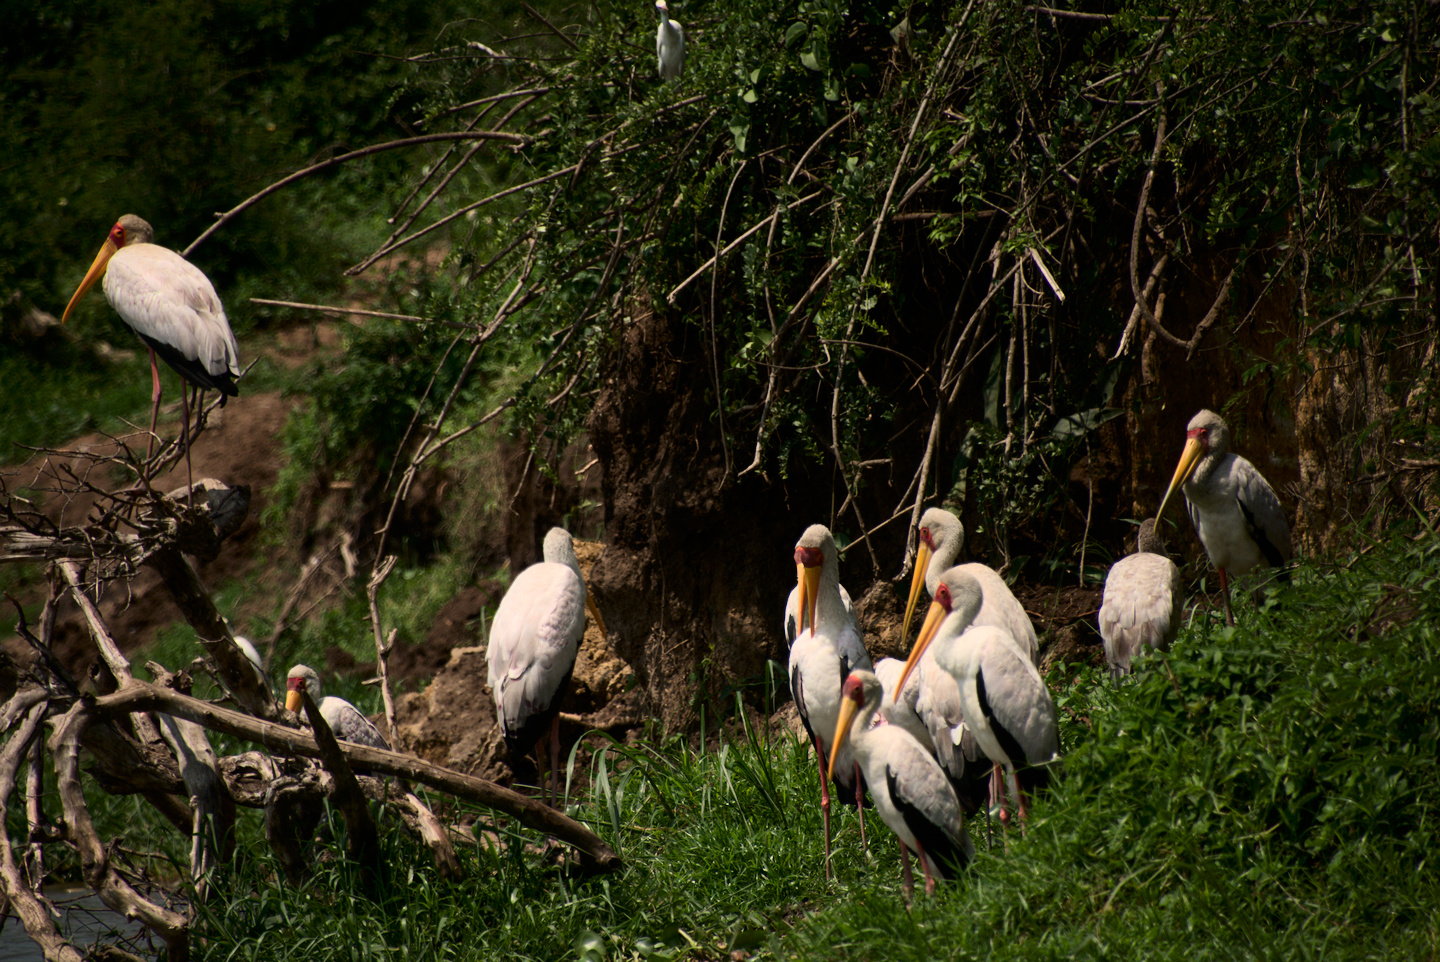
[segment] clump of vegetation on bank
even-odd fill
[[[560,867],[538,837],[501,828],[478,812],[482,841],[464,855],[470,875],[458,885],[438,881],[422,851],[396,831],[387,836],[388,885],[377,901],[361,895],[337,842],[318,845],[319,876],[302,890],[280,886],[260,838],[249,833],[231,898],[210,905],[196,926],[216,958],[259,960],[288,947],[309,959],[666,958],[826,958],[1243,957],[1334,958],[1424,957],[1440,924],[1440,885],[1430,853],[1440,841],[1440,655],[1440,544],[1429,534],[1416,542],[1400,537],[1340,564],[1306,564],[1278,606],[1260,612],[1245,606],[1234,630],[1202,617],[1183,631],[1172,654],[1117,690],[1101,670],[1057,668],[1049,677],[1061,707],[1067,777],[1037,805],[1026,835],[986,850],[981,824],[970,825],[981,853],[964,878],[904,910],[894,840],[873,820],[868,852],[861,849],[853,811],[840,817],[833,883],[825,880],[813,758],[787,734],[764,734],[735,719],[701,750],[679,738],[649,748],[610,744],[598,754],[571,810],[616,846],[628,863],[618,876],[587,878]]]

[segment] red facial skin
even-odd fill
[[[795,564],[809,568],[819,567],[823,562],[823,552],[818,548],[796,547],[794,556]]]
[[[864,699],[863,684],[861,679],[856,674],[851,674],[846,680],[842,690],[843,697],[850,699],[858,704],[862,704]]]
[[[302,677],[287,678],[287,690],[294,691],[307,691],[307,686],[306,680]]]
[[[937,588],[933,601],[942,606],[948,614],[952,609],[952,600],[950,592],[947,585],[942,582]]]
[[[920,539],[932,552],[938,549],[928,526],[920,527],[919,536]]]
[[[1208,453],[1209,449],[1208,434],[1208,429],[1203,427],[1187,431],[1187,439],[1197,439]]]
[[[112,228],[108,236],[108,240],[114,244],[118,248],[122,248],[125,246],[127,237],[125,230],[121,224],[117,222]]]

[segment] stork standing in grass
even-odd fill
[[[1209,558],[1219,573],[1227,623],[1235,624],[1229,597],[1228,577],[1248,572],[1260,564],[1281,568],[1290,561],[1293,553],[1289,529],[1277,495],[1253,463],[1229,450],[1230,434],[1226,422],[1216,413],[1203,409],[1188,422],[1185,448],[1155,518],[1158,522],[1175,490],[1183,488],[1189,514]]]
[[[860,813],[863,839],[863,795],[865,786],[858,765],[848,750],[841,751],[832,765],[826,765],[835,748],[831,742],[840,710],[842,683],[852,670],[873,667],[852,610],[844,604],[838,573],[838,553],[831,531],[818,523],[807,528],[795,546],[794,557],[797,570],[797,587],[794,593],[797,628],[790,650],[788,670],[794,700],[807,732],[816,749],[821,788],[822,817],[824,825],[827,875],[829,870],[830,832],[830,799],[828,781],[832,777],[840,798],[854,798]]]
[[[218,295],[206,275],[176,252],[154,244],[152,225],[131,213],[119,218],[64,311],[62,324],[95,281],[103,276],[103,291],[111,306],[148,347],[152,372],[152,409],[149,454],[153,454],[154,437],[162,389],[156,358],[158,353],[196,392],[197,411],[201,389],[219,390],[223,398],[239,394],[234,378],[240,374],[238,348]],[[183,439],[189,472],[189,435],[190,405],[186,387],[182,383]]]
[[[1098,621],[1107,661],[1114,679],[1130,674],[1133,659],[1149,650],[1168,651],[1179,627],[1183,604],[1181,576],[1178,567],[1166,556],[1163,543],[1156,532],[1154,519],[1146,519],[1139,528],[1136,552],[1117,561],[1107,574]]]
[[[930,732],[938,762],[948,775],[967,814],[974,815],[981,807],[989,790],[991,766],[984,763],[980,746],[964,724],[959,682],[936,662],[933,651],[925,654],[913,675],[919,680],[915,709]],[[923,514],[917,529],[917,554],[902,629],[902,638],[908,639],[908,630],[923,587],[934,597],[943,574],[953,567],[963,541],[963,526],[957,517],[944,509],[932,507]],[[1019,602],[999,574],[984,564],[971,563],[959,566],[981,589],[980,603],[973,613],[973,625],[999,627],[1019,642],[1032,662],[1039,648],[1033,625]]]
[[[935,597],[905,668],[901,684],[932,647],[938,667],[950,673],[958,684],[963,721],[986,756],[994,763],[992,789],[997,800],[1004,797],[1006,787],[1023,820],[1027,814],[1025,794],[1047,785],[1059,753],[1058,726],[1054,703],[1042,678],[1023,648],[1001,627],[972,625],[983,601],[979,583],[961,566],[945,572],[936,588]],[[1002,805],[1001,821],[1008,824],[1008,813]]]
[[[537,770],[543,769],[544,738],[548,738],[550,753],[550,787],[553,800],[558,801],[558,719],[560,699],[569,684],[588,609],[604,634],[604,624],[581,575],[570,533],[556,526],[544,537],[543,561],[528,567],[517,576],[500,603],[491,628],[487,654],[489,679],[501,731],[514,762],[536,748]]]
[[[884,694],[879,679],[869,671],[851,672],[843,687],[843,696],[833,740],[837,755],[830,760],[832,773],[839,753],[849,747],[863,772],[881,818],[900,840],[907,902],[914,887],[906,849],[915,851],[924,873],[927,894],[934,894],[936,879],[949,879],[968,862],[974,851],[965,829],[960,803],[936,759],[910,734],[895,724],[873,724]]]
[[[302,694],[308,692],[317,703],[321,716],[329,726],[337,739],[389,751],[391,746],[364,714],[349,701],[335,696],[322,696],[321,682],[317,673],[306,665],[298,664],[290,669],[287,675],[286,711],[301,713],[303,702]]]

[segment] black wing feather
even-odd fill
[[[898,790],[895,770],[886,765],[886,780],[891,802],[900,813],[906,825],[929,857],[937,875],[943,880],[954,879],[969,861],[961,841],[944,828],[935,824],[916,807],[908,802]]]

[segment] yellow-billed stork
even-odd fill
[[[1183,603],[1182,581],[1179,569],[1166,555],[1164,545],[1156,531],[1154,519],[1147,519],[1140,525],[1136,552],[1117,561],[1107,575],[1097,621],[1113,679],[1130,673],[1133,659],[1147,650],[1168,651],[1180,625]]]
[[[1228,576],[1242,574],[1262,564],[1281,569],[1293,555],[1289,529],[1277,495],[1253,463],[1229,450],[1230,433],[1226,422],[1215,412],[1202,409],[1187,425],[1187,440],[1178,465],[1156,515],[1157,523],[1176,488],[1183,489],[1190,516],[1210,560],[1219,572],[1227,624],[1234,625],[1228,587]]]
[[[205,388],[219,391],[223,398],[239,394],[234,378],[240,374],[238,349],[219,297],[206,275],[176,252],[154,244],[151,224],[129,213],[116,222],[62,315],[62,324],[95,281],[103,276],[103,291],[111,306],[149,348],[153,384],[150,446],[152,452],[162,388],[156,360],[157,354],[198,391]],[[182,403],[185,421],[182,430],[188,460],[189,400],[182,384]]]
[[[1009,633],[999,627],[972,625],[973,616],[981,604],[980,583],[961,566],[944,572],[936,588],[935,597],[905,668],[905,677],[917,667],[932,646],[936,663],[958,682],[962,719],[984,753],[994,764],[994,779],[1000,783],[1002,765],[1008,776],[1006,784],[1023,820],[1027,813],[1023,795],[1049,783],[1051,767],[1059,756],[1058,723],[1053,701],[1034,663]],[[996,785],[995,798],[1003,797],[1004,792]],[[1004,823],[1009,818],[1002,805],[1001,818]]]
[[[974,851],[965,829],[960,802],[936,759],[911,734],[895,724],[872,724],[883,699],[883,685],[872,672],[853,671],[844,683],[842,701],[832,741],[837,753],[849,747],[863,771],[878,813],[901,842],[905,892],[908,901],[913,887],[906,849],[914,850],[924,872],[927,894],[934,894],[936,879],[950,879],[967,864]]]

